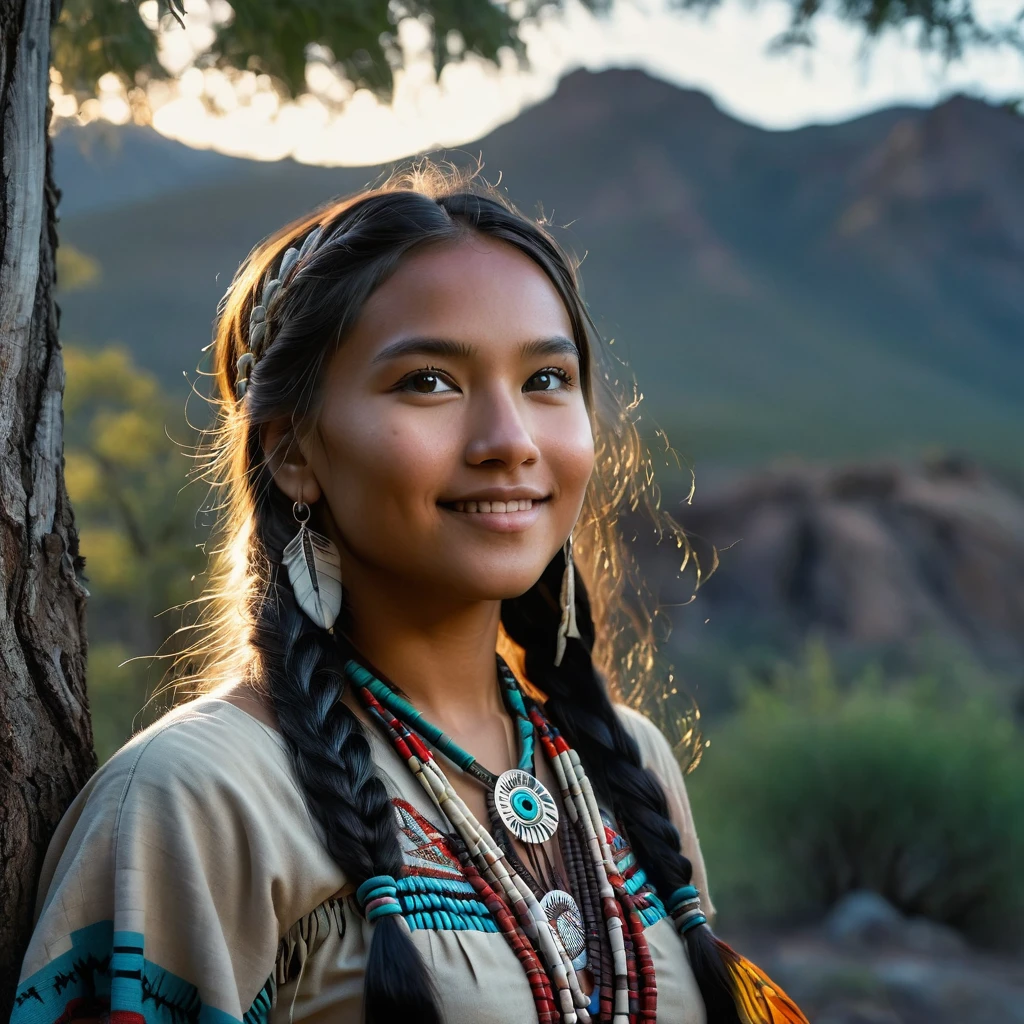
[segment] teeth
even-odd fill
[[[519,499],[506,502],[496,501],[457,501],[453,503],[456,511],[470,513],[482,512],[487,513],[502,513],[530,510],[533,503],[532,499]]]

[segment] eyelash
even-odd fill
[[[407,384],[418,377],[424,375],[441,376],[451,383],[451,378],[441,369],[433,366],[429,366],[411,372],[401,379],[396,387],[397,390],[404,390]],[[562,380],[566,387],[572,387],[574,383],[574,376],[560,367],[551,366],[543,368],[532,375],[530,379],[543,374],[552,374]],[[558,390],[556,389],[541,389],[541,391]]]

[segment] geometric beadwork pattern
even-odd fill
[[[411,930],[465,930],[497,933],[500,927],[467,878],[448,840],[406,801],[395,798],[393,802],[399,822],[399,838],[405,864],[405,874],[396,880],[397,897],[404,917]]]
[[[460,881],[464,878],[461,866],[448,841],[432,824],[423,817],[406,801],[397,798],[393,800],[399,826],[399,838],[407,874]]]
[[[605,826],[605,835],[619,874],[623,877],[625,890],[633,899],[633,903],[645,925],[650,926],[668,915],[666,909],[626,841],[617,829],[615,823],[609,814],[602,809],[601,816]]]
[[[394,797],[393,802],[399,826],[399,836],[405,867],[404,875],[396,880],[397,898],[410,929],[499,931],[497,923],[466,877],[448,839],[406,801]],[[623,837],[617,830],[611,817],[602,810],[606,838],[625,888],[646,927],[667,916],[665,907]]]

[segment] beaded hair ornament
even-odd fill
[[[322,236],[323,228],[319,226],[306,237],[300,248],[290,247],[284,253],[277,276],[265,283],[259,304],[250,312],[247,349],[236,361],[236,396],[240,401],[245,396],[252,367],[261,359],[269,344],[269,320],[271,312],[280,302],[285,281],[296,265],[314,249]]]

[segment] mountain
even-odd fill
[[[99,121],[80,128],[64,127],[57,132],[54,141],[57,172],[63,192],[60,204],[62,218],[118,207],[210,182],[241,172],[248,162],[227,157],[213,151],[192,149],[160,135],[151,129],[132,125],[119,126]]]
[[[666,428],[676,450],[705,464],[750,464],[787,453],[828,459],[911,453],[933,447],[958,449],[993,465],[1021,472],[1024,402],[1024,118],[976,100],[958,96],[931,109],[891,108],[842,124],[771,133],[733,120],[701,93],[677,88],[637,70],[578,71],[563,79],[554,95],[477,142],[437,154],[464,165],[482,154],[485,178],[498,181],[524,212],[551,217],[557,238],[581,256],[585,297],[603,333],[635,372],[645,397],[645,419]],[[188,149],[145,130],[106,128],[118,145],[98,162],[83,155],[91,143],[86,129],[61,132],[55,140],[63,241],[99,260],[103,279],[91,289],[61,295],[63,336],[97,344],[121,340],[177,394],[186,395],[183,370],[193,379],[219,300],[240,260],[262,236],[319,202],[373,182],[382,168],[335,169],[246,161]]]

